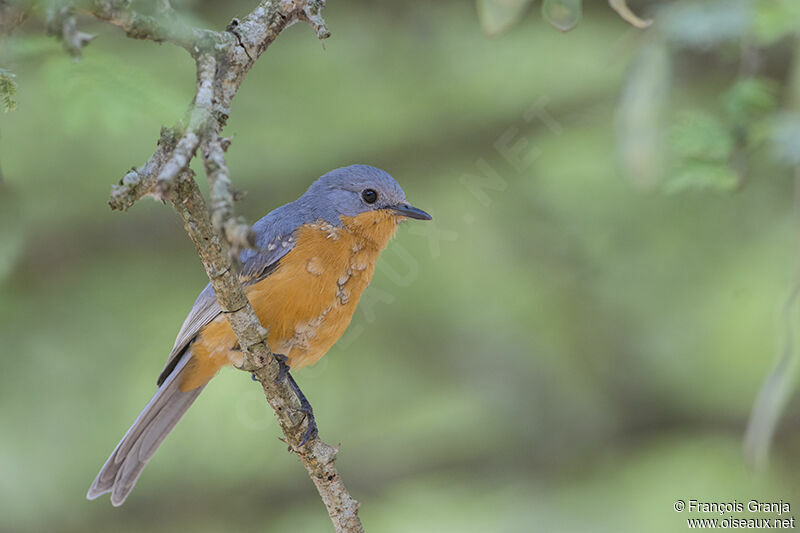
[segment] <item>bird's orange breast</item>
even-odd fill
[[[343,226],[338,227],[322,222],[301,226],[292,237],[296,245],[280,262],[275,270],[263,280],[246,287],[247,295],[263,325],[269,329],[268,342],[272,351],[287,356],[289,366],[294,370],[317,362],[343,334],[350,322],[362,293],[371,280],[377,258],[396,231],[399,218],[381,211],[372,211],[352,217],[342,217]],[[191,390],[208,382],[222,366],[241,362],[241,353],[235,350],[236,338],[224,316],[219,315],[201,330],[191,347],[192,358],[185,368],[181,383],[181,390]]]

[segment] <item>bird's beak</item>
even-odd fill
[[[422,210],[405,203],[387,207],[390,210],[399,215],[410,218],[421,220],[432,220],[432,218],[429,214]]]

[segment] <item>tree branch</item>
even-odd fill
[[[267,334],[246,296],[234,268],[234,258],[242,247],[251,246],[254,241],[250,228],[234,215],[233,203],[237,198],[225,160],[225,152],[230,141],[221,137],[232,101],[251,66],[283,30],[298,21],[308,21],[320,39],[330,36],[321,15],[324,0],[283,0],[263,1],[241,21],[234,19],[225,32],[220,33],[173,24],[133,12],[125,0],[95,0],[91,12],[99,18],[121,27],[130,37],[171,42],[190,51],[197,64],[196,94],[184,121],[173,128],[163,128],[155,152],[145,164],[128,172],[112,190],[109,203],[113,209],[126,210],[140,198],[149,195],[170,202],[179,213],[199,255],[221,307],[237,337],[243,356],[241,369],[253,373],[275,413],[290,450],[297,455],[317,488],[337,532],[363,532],[358,515],[358,502],[350,497],[334,465],[338,450],[313,436],[302,448],[300,443],[308,428],[308,422],[299,410],[298,400],[287,381],[276,383],[280,368],[266,343]],[[210,189],[210,211],[200,192],[189,165],[198,148],[202,150],[204,167]],[[158,11],[174,19],[168,0],[159,0]]]
[[[46,27],[47,33],[56,37],[61,41],[65,50],[76,60],[80,59],[83,47],[93,40],[95,36],[84,32],[78,31],[74,10],[71,4],[65,4],[59,6],[53,5],[47,10]]]
[[[140,14],[131,9],[129,0],[93,0],[89,8],[89,12],[98,19],[108,22],[123,29],[128,37],[139,39],[146,39],[158,42],[169,42],[177,45],[194,54],[196,49],[200,48],[199,44],[215,33],[200,29],[190,27],[179,20],[169,3],[162,0],[158,3],[157,10],[160,18]]]

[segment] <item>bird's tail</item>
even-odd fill
[[[187,391],[182,391],[179,386],[180,376],[191,357],[191,353],[185,353],[176,367],[136,419],[103,466],[87,493],[87,499],[94,499],[107,492],[111,492],[111,501],[114,506],[120,506],[130,493],[144,468],[159,446],[199,395],[206,385]]]

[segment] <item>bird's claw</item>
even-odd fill
[[[288,364],[288,357],[282,354],[273,353],[273,356],[277,361],[280,367],[278,375],[274,381],[279,384],[283,382],[288,374],[289,375],[290,368]]]
[[[306,413],[306,418],[303,418],[308,420],[308,428],[301,441],[299,445],[301,447],[305,445],[310,439],[315,438],[318,434],[318,428],[312,411],[304,411],[302,408],[301,411]]]
[[[318,428],[314,416],[313,409],[310,404],[302,393],[300,395],[300,402],[301,404],[298,412],[304,413],[304,417],[300,424],[304,420],[308,420],[308,428],[304,436],[299,445],[302,447],[308,440],[317,436],[318,434]]]
[[[302,413],[306,416],[299,422],[307,421],[308,427],[299,445],[301,447],[305,445],[309,440],[315,438],[318,434],[318,428],[315,419],[312,406],[303,393],[291,375],[287,370],[285,377],[287,377],[290,385],[298,399],[300,403],[300,405],[297,411]]]

